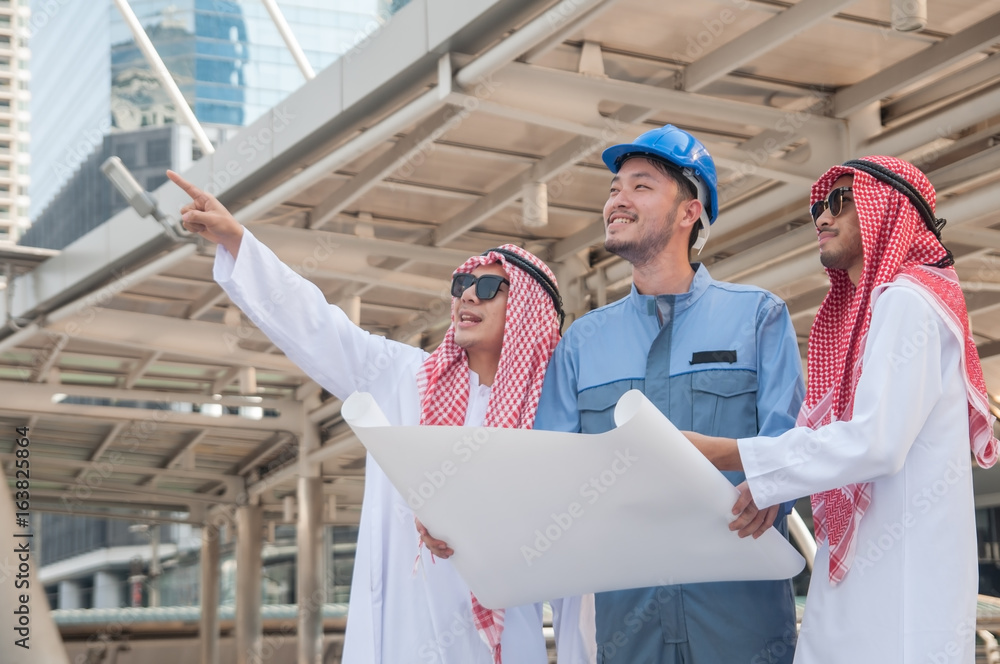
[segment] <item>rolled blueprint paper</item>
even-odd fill
[[[353,394],[344,404],[341,413],[407,503],[434,536],[447,542],[456,551],[450,560],[483,605],[494,608],[515,606],[549,599],[610,590],[683,583],[790,578],[803,569],[805,561],[775,528],[758,538],[740,538],[728,529],[738,492],[641,392],[634,390],[622,396],[615,411],[616,429],[597,435],[528,430],[463,427],[390,427],[370,394]]]

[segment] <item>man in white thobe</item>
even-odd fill
[[[219,245],[213,275],[235,304],[293,361],[321,386],[342,400],[357,390],[370,392],[392,425],[445,424],[530,428],[546,364],[558,339],[558,297],[554,277],[541,260],[511,244],[470,259],[453,274],[453,323],[435,354],[371,334],[354,325],[340,308],[330,305],[317,287],[290,269],[230,215],[216,199],[169,170],[167,175],[194,199],[181,210],[184,227]],[[399,664],[413,662],[452,664],[496,664],[502,654],[508,663],[544,664],[548,662],[542,627],[542,605],[537,603],[485,614],[450,563],[421,550],[411,508],[369,455],[343,658],[344,664]],[[553,602],[559,662],[586,663],[594,660],[592,600],[573,598]]]
[[[751,494],[734,505],[735,530],[760,517],[756,509],[811,493],[818,546],[795,659],[796,663],[974,663],[978,566],[970,448],[981,466],[993,465],[998,451],[981,368],[951,254],[939,241],[943,221],[934,217],[935,191],[925,175],[912,165],[892,157],[872,156],[833,167],[813,185],[811,201],[822,261],[832,285],[817,315],[809,338],[807,395],[796,428],[776,438],[727,439],[688,435],[719,469],[744,469]]]

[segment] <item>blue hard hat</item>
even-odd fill
[[[662,127],[648,131],[639,136],[632,143],[616,145],[608,148],[602,154],[603,161],[613,173],[617,173],[626,159],[630,157],[652,157],[663,161],[679,169],[698,191],[698,196],[704,207],[708,223],[713,224],[718,215],[717,173],[714,162],[704,145],[689,133],[672,125],[668,124]]]

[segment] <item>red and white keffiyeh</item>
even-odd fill
[[[470,257],[456,272],[470,272],[482,265],[500,262],[510,282],[501,354],[483,425],[489,427],[530,429],[533,425],[547,365],[559,340],[559,325],[553,300],[538,282],[522,269],[510,263],[502,254],[490,251],[487,255]],[[416,379],[421,399],[421,425],[460,426],[464,424],[469,401],[470,388],[468,356],[454,341],[455,329],[453,320],[443,341],[424,363]],[[492,652],[495,664],[501,664],[500,640],[503,629],[504,611],[484,608],[473,595],[472,602],[474,622],[477,630]],[[545,263],[529,252],[514,245],[502,245],[501,249],[515,253],[541,270],[556,284],[556,278]]]
[[[872,305],[882,291],[894,282],[907,281],[924,292],[965,349],[962,368],[967,382],[970,444],[979,464],[987,468],[997,460],[997,445],[981,365],[971,332],[964,298],[954,268],[929,267],[947,254],[909,199],[895,188],[862,171],[846,166],[833,166],[811,187],[811,204],[826,198],[839,176],[853,175],[852,192],[858,215],[864,254],[863,270],[856,288],[845,270],[827,269],[832,285],[817,314],[808,341],[808,388],[797,424],[815,429],[835,421],[851,420],[855,390],[863,370],[862,359],[872,315]],[[830,547],[830,582],[834,585],[842,581],[853,562],[856,530],[871,501],[871,485],[865,482],[822,492],[811,497],[817,540],[828,539]],[[937,197],[933,187],[921,171],[907,162],[887,156],[870,156],[863,159],[894,171],[919,190],[933,211]]]

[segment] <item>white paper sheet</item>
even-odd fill
[[[641,392],[633,390],[622,396],[615,410],[616,429],[597,435],[522,430],[454,427],[390,427],[372,397],[365,393],[352,394],[342,407],[342,415],[429,531],[454,549],[453,564],[484,606],[498,608],[593,592],[679,583],[790,578],[803,569],[804,559],[774,528],[758,539],[740,538],[727,528],[738,492]]]

